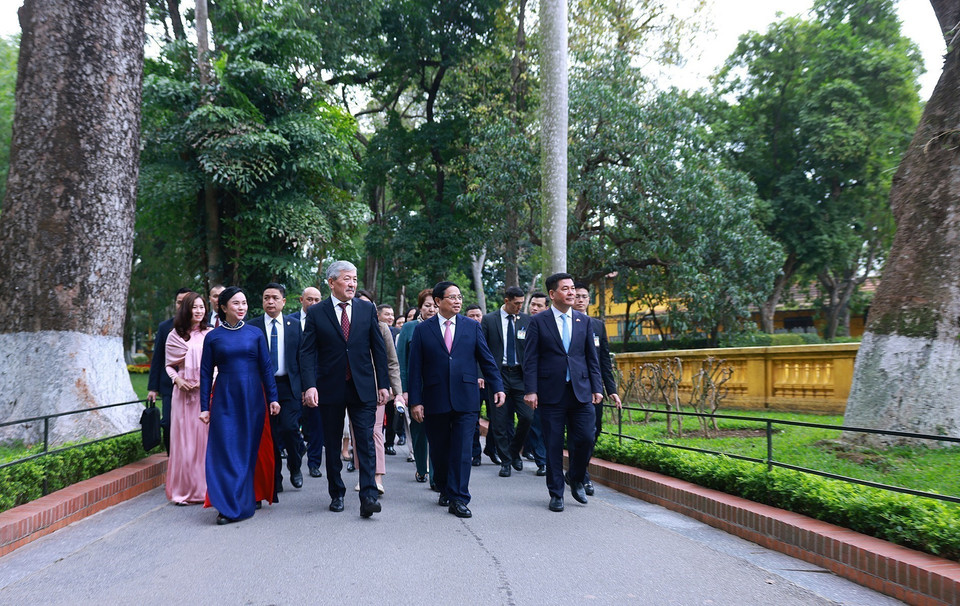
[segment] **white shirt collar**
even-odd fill
[[[336,307],[338,306],[342,303],[347,303],[348,307],[352,307],[352,300],[348,301],[342,301],[332,294],[331,294],[330,298],[335,308]]]
[[[562,312],[554,306],[551,306],[556,320],[561,316],[565,316],[569,319],[572,318],[572,314],[573,308],[571,307],[566,313]]]
[[[448,320],[447,318],[443,317],[442,314],[438,313],[437,315],[441,325],[445,325]],[[456,325],[457,316],[455,313],[449,320],[450,321],[452,325]]]

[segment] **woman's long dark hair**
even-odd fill
[[[189,292],[182,300],[179,308],[174,318],[174,329],[179,336],[185,341],[189,341],[193,321],[192,317],[193,311],[192,309],[195,302],[198,298],[203,302],[202,296],[195,292]],[[200,325],[201,332],[205,328],[206,314]],[[206,303],[204,300],[204,307],[206,311]]]

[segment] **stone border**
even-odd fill
[[[856,583],[914,605],[960,604],[960,563],[920,552],[821,521],[656,473],[593,458],[590,467],[591,478],[618,491],[670,509],[739,537],[829,570]]]
[[[0,513],[0,557],[5,555],[39,538],[86,517],[162,485],[166,478],[167,454],[153,454],[141,460],[70,486],[30,502]]]

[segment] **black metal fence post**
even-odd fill
[[[43,418],[44,424],[44,429],[43,450],[44,454],[47,454],[49,450],[49,417]],[[48,470],[49,466],[44,466],[43,485],[42,491],[43,495],[49,494]]]
[[[773,455],[772,434],[773,436],[772,422],[767,420],[766,427],[767,453],[767,468],[768,472],[773,470],[773,466],[772,462],[773,460]]]

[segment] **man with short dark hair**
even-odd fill
[[[382,509],[375,480],[375,452],[373,432],[377,406],[384,406],[389,395],[386,351],[374,305],[355,298],[357,287],[357,268],[348,261],[335,261],[328,268],[326,274],[331,296],[308,309],[301,350],[301,378],[304,389],[303,402],[308,407],[320,407],[325,434],[328,489],[331,500],[329,510],[335,512],[344,511],[345,486],[341,476],[342,465],[339,451],[345,415],[348,411],[356,437],[354,447],[359,463],[361,517],[368,518]]]
[[[469,518],[473,514],[467,506],[470,500],[469,487],[472,439],[479,416],[480,400],[478,385],[478,364],[494,393],[494,405],[502,405],[504,397],[502,384],[495,361],[488,348],[479,324],[459,314],[462,304],[462,296],[456,284],[444,280],[434,287],[432,295],[439,309],[438,315],[416,325],[409,349],[408,389],[411,418],[424,423],[430,447],[430,457],[435,473],[435,483],[440,492],[438,504],[448,506],[448,512],[461,518]]]
[[[250,325],[259,328],[265,335],[272,362],[279,397],[280,413],[270,417],[275,453],[275,492],[282,492],[282,478],[281,449],[287,452],[287,463],[291,484],[296,488],[302,488],[303,478],[301,470],[302,454],[299,435],[302,395],[298,357],[301,340],[300,323],[292,318],[283,316],[282,312],[286,302],[284,286],[278,283],[268,283],[262,294],[263,315],[250,320]]]
[[[602,381],[606,394],[615,404],[619,409],[622,405],[617,388],[616,376],[614,376],[607,336],[604,323],[601,319],[590,317],[594,343],[597,349]],[[575,285],[575,302],[573,308],[587,315],[590,299],[589,287],[586,283],[578,282]],[[593,445],[591,449],[591,458],[593,449],[602,431],[603,403],[595,404],[595,431]],[[595,489],[588,472],[584,482],[585,493],[590,497],[594,494]]]
[[[209,301],[210,309],[208,317],[208,324],[212,327],[217,328],[220,324],[219,316],[217,312],[219,296],[225,287],[222,285],[215,285],[210,288],[209,295]]]
[[[523,465],[520,453],[532,423],[534,411],[524,403],[523,355],[527,329],[530,317],[520,312],[524,299],[524,292],[519,287],[511,286],[504,291],[504,302],[499,310],[485,315],[480,323],[483,333],[500,371],[506,396],[504,405],[488,410],[501,464],[499,477],[509,477],[512,473],[511,469],[522,471]]]
[[[170,445],[170,421],[173,384],[165,369],[165,348],[168,335],[173,329],[174,318],[172,317],[160,323],[155,334],[155,339],[148,381],[148,402],[155,403],[158,394],[161,398],[161,420],[162,438],[165,450],[169,453]],[[176,294],[175,301],[175,315],[186,295],[192,291],[188,288],[179,288]]]
[[[552,304],[551,308],[532,317],[527,330],[523,371],[526,394],[524,399],[531,408],[540,409],[547,457],[547,485],[550,496],[549,510],[557,512],[563,511],[564,480],[562,455],[565,429],[570,453],[569,479],[572,495],[580,503],[586,504],[587,500],[583,484],[595,425],[593,405],[602,401],[602,388],[598,360],[588,317],[572,309],[575,298],[574,281],[569,273],[556,273],[547,278],[546,285]]]
[[[324,441],[322,420],[319,410],[315,408],[301,406],[301,424],[305,440],[309,475],[316,478],[322,477],[322,468]],[[320,302],[322,298],[320,291],[314,287],[305,287],[299,299],[301,309],[289,315],[288,318],[299,323],[301,328],[301,337],[305,326],[307,310],[315,304]]]
[[[539,411],[534,410],[533,419],[523,449],[525,458],[537,464],[537,476],[545,476],[546,457]],[[537,291],[530,295],[528,305],[528,313],[531,317],[549,308],[549,299],[545,293]]]

